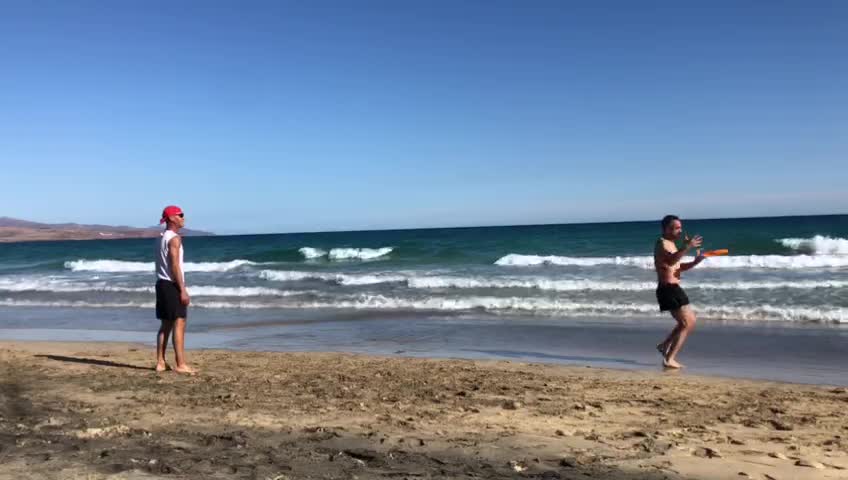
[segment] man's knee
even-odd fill
[[[696,318],[694,312],[687,306],[685,306],[673,312],[673,316],[678,323],[678,326],[688,332],[694,329],[696,322]]]
[[[180,334],[181,335],[183,334],[186,328],[186,322],[185,318],[177,318],[174,323],[174,331]]]
[[[697,322],[695,314],[690,310],[686,310],[684,317],[684,327],[689,331],[694,329]]]

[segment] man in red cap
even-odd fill
[[[178,231],[185,226],[184,212],[178,206],[167,206],[163,211],[160,223],[166,224],[166,228],[157,244],[156,261],[156,314],[161,323],[157,338],[157,360],[156,371],[161,372],[168,369],[165,358],[168,339],[173,330],[173,343],[176,360],[175,372],[192,374],[196,371],[186,363],[184,347],[184,337],[186,324],[187,310],[190,300],[185,283],[183,264],[183,250],[181,238]]]

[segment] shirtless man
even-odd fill
[[[669,311],[675,320],[677,324],[665,340],[656,347],[663,357],[663,365],[668,368],[680,368],[684,366],[675,360],[687,337],[695,327],[696,317],[689,304],[689,299],[680,285],[680,276],[682,272],[693,268],[702,262],[704,258],[698,250],[695,260],[687,263],[680,263],[683,256],[693,248],[698,249],[702,244],[702,238],[698,236],[691,238],[684,236],[685,244],[683,250],[678,250],[675,241],[679,239],[682,233],[682,223],[678,217],[673,215],[667,215],[662,220],[662,235],[656,242],[654,253],[654,261],[658,282],[656,294],[659,305],[661,311]]]

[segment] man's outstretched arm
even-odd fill
[[[699,254],[698,254],[694,261],[690,262],[682,263],[680,265],[680,270],[682,271],[686,271],[692,269],[703,261],[705,257],[703,255]]]

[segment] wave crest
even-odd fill
[[[653,268],[653,258],[649,256],[619,257],[579,257],[557,256],[552,255],[546,256],[514,254],[509,254],[495,261],[495,265],[504,266],[533,266],[546,265],[569,266],[579,266],[586,267],[604,265],[615,265],[634,266],[644,268]]]
[[[155,272],[155,266],[154,262],[140,262],[103,259],[99,260],[81,260],[67,261],[63,264],[65,268],[75,272],[129,273],[136,272]],[[224,272],[234,270],[244,266],[253,265],[258,264],[247,260],[237,259],[227,262],[188,262],[184,263],[184,270],[187,272]]]
[[[621,303],[623,304],[572,302],[565,300],[540,298],[475,296],[454,298],[430,297],[416,299],[360,294],[346,297],[314,301],[299,301],[279,298],[262,302],[254,301],[197,301],[192,304],[199,308],[226,309],[272,309],[276,308],[319,309],[403,310],[455,312],[480,310],[492,313],[525,313],[543,315],[585,315],[609,317],[630,317],[661,316],[655,304]],[[747,307],[736,306],[702,305],[696,309],[701,318],[725,320],[820,322],[848,323],[848,309],[833,306],[809,307],[784,307],[765,305]],[[154,302],[116,302],[19,300],[7,299],[0,300],[0,306],[8,306],[84,308],[152,308]]]
[[[310,247],[303,247],[298,250],[306,259],[314,259],[321,258],[326,256],[329,260],[370,260],[382,257],[387,255],[393,251],[393,247],[369,248],[333,248],[328,251],[322,249]]]
[[[629,303],[623,304],[571,302],[566,300],[518,297],[475,297],[445,298],[433,297],[421,299],[412,299],[388,297],[380,295],[361,295],[347,300],[304,302],[297,304],[297,308],[339,308],[393,310],[469,311],[480,310],[496,313],[526,313],[548,315],[585,315],[610,317],[633,316],[661,316],[656,305]],[[817,308],[798,308],[763,305],[754,307],[728,306],[706,306],[697,307],[699,317],[720,320],[805,321],[843,323],[848,321],[848,311],[843,308],[828,306]]]
[[[322,257],[328,254],[326,251],[320,249],[309,247],[303,247],[298,250],[306,259],[313,259]]]
[[[461,289],[484,288],[519,288],[561,292],[584,291],[651,291],[656,288],[656,282],[652,281],[640,282],[580,280],[560,280],[543,277],[525,277],[489,278],[429,276],[425,277],[411,277],[406,280],[409,288],[452,288]],[[700,290],[732,290],[810,289],[823,288],[848,288],[848,281],[832,280],[817,281],[813,280],[793,281],[743,281],[716,283],[700,282],[686,285],[687,289]]]
[[[813,268],[833,268],[848,267],[848,255],[745,255],[709,258],[697,268],[702,269],[744,269],[748,268],[789,270]],[[638,267],[644,269],[654,269],[653,258],[649,256],[615,257],[579,257],[508,254],[494,262],[498,266],[519,267],[544,266],[546,265],[588,267],[607,265]],[[692,261],[693,257],[686,257],[682,261]]]
[[[827,236],[817,235],[810,238],[785,238],[776,240],[777,242],[786,247],[799,252],[815,255],[848,255],[848,239],[831,237]]]
[[[316,280],[351,286],[358,285],[368,285],[386,283],[393,283],[406,281],[407,277],[400,275],[388,273],[366,274],[354,274],[318,272],[294,271],[264,270],[258,275],[265,280],[282,282],[293,281]]]
[[[461,276],[423,275],[383,272],[364,274],[272,270],[263,270],[258,274],[263,279],[276,282],[290,282],[308,280],[314,280],[349,286],[399,283],[415,289],[530,289],[561,292],[584,291],[653,291],[656,287],[656,281],[606,281],[579,279],[560,279],[538,276],[481,277]],[[731,281],[718,283],[698,282],[686,285],[686,289],[717,290],[755,290],[788,289],[848,288],[848,280],[798,280],[796,281]]]
[[[155,286],[140,286],[136,287],[123,285],[116,285],[105,282],[82,282],[51,278],[17,278],[15,279],[0,279],[0,291],[16,293],[25,292],[70,293],[101,292],[132,293],[146,293],[151,294],[155,293]],[[291,296],[303,294],[303,291],[290,291],[264,287],[246,287],[242,286],[228,287],[200,285],[196,286],[188,285],[189,294],[194,296],[235,297],[264,296]]]

